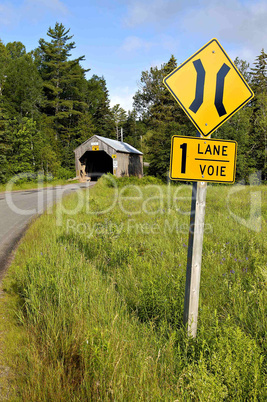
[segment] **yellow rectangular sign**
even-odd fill
[[[99,151],[99,145],[93,145],[92,147],[92,151]]]
[[[213,39],[204,46],[187,60],[179,66],[167,76],[163,79],[165,85],[202,135],[206,138],[249,101],[251,100],[254,95],[251,89],[241,74],[220,44],[217,39]]]
[[[210,139],[181,136],[173,136],[172,138],[170,168],[170,177],[172,180],[193,181],[200,181],[224,183],[234,183],[235,179],[237,145],[236,141]]]

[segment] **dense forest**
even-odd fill
[[[94,75],[88,79],[88,70],[83,69],[81,65],[84,55],[74,60],[71,53],[75,46],[71,32],[60,23],[56,23],[54,28],[49,28],[47,34],[48,40],[40,39],[38,48],[28,53],[20,41],[5,44],[0,40],[0,182],[4,183],[15,174],[22,172],[36,172],[41,171],[59,178],[75,177],[73,149],[94,134],[116,139],[119,135],[122,127],[124,140],[142,151],[146,161],[150,162],[148,173],[165,179],[169,166],[171,136],[175,134],[188,135],[196,135],[196,129],[162,83],[163,78],[177,66],[177,60],[173,57],[159,68],[154,67],[142,72],[138,90],[134,97],[133,110],[126,112],[119,104],[111,108],[105,77]],[[267,54],[262,50],[251,69],[247,62],[236,58],[235,63],[255,92],[255,98],[213,134],[212,138],[233,139],[238,142],[237,179],[247,179],[252,172],[261,171],[263,180],[267,177],[266,159],[267,147]]]

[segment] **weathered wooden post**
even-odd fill
[[[199,300],[200,279],[201,273],[202,252],[204,231],[205,209],[206,204],[207,182],[194,182],[192,192],[191,212],[190,217],[189,239],[188,246],[187,267],[186,272],[186,283],[184,305],[184,324],[187,328],[187,332],[189,336],[196,337],[197,329],[198,306]]]

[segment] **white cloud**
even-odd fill
[[[123,87],[118,87],[114,89],[109,91],[110,93],[110,103],[111,107],[112,107],[117,104],[118,104],[126,111],[132,110],[133,98],[135,94],[136,90],[136,88]]]
[[[61,0],[24,0],[22,4],[16,6],[9,2],[4,3],[0,5],[0,24],[8,26],[15,26],[18,22],[26,20],[33,22],[37,22],[42,19],[45,14],[50,13],[58,16],[60,15],[64,15],[68,13],[68,9]]]
[[[250,64],[250,67],[253,67],[253,64],[255,60],[256,55],[255,53],[255,49],[253,50],[245,47],[237,48],[239,47],[235,48],[235,49],[228,52],[227,52],[231,60],[235,60],[236,56],[237,57],[240,59],[244,60]],[[256,53],[259,54],[260,50],[261,49],[256,49]]]
[[[148,41],[136,36],[129,36],[125,38],[119,50],[119,51],[126,52],[133,56],[135,52],[141,50],[146,52],[156,48],[161,48],[166,50],[171,53],[176,53],[179,46],[179,40],[174,38],[170,35],[162,34],[163,35],[154,36],[153,41]]]
[[[174,54],[178,49],[180,45],[180,40],[176,37],[174,37],[170,35],[162,34],[164,35],[160,35],[160,43],[163,49],[165,49]]]
[[[58,12],[64,14],[66,14],[68,11],[67,7],[66,7],[62,1],[58,0],[25,0],[25,6],[27,6],[30,8],[39,8],[39,7],[43,10],[50,10],[54,12]]]
[[[125,23],[130,27],[134,27],[139,25],[148,24],[162,24],[171,19],[185,7],[183,6],[192,4],[197,3],[197,0],[179,0],[181,1],[173,0],[158,0],[142,1],[138,0],[128,2],[128,15],[125,19]]]
[[[129,52],[133,52],[137,50],[144,49],[148,50],[149,49],[153,46],[153,43],[146,41],[138,37],[134,36],[128,36],[124,41],[121,47],[121,50],[124,51]]]
[[[182,21],[183,27],[188,33],[194,33],[207,34],[211,36],[217,35],[218,37],[230,42],[244,44],[248,44],[253,46],[260,42],[266,42],[267,38],[267,26],[266,22],[267,18],[267,4],[265,0],[255,1],[254,3],[250,2],[242,2],[239,0],[224,0],[224,2],[214,1],[208,1],[204,7],[200,9],[195,14],[194,10],[188,10]]]
[[[17,11],[11,3],[3,3],[5,4],[0,4],[0,24],[8,26],[9,25],[14,24],[14,21],[17,21],[19,17]]]
[[[145,1],[137,0],[127,0],[128,13],[125,19],[127,27],[136,28],[141,26],[147,29],[153,29],[162,34],[167,33],[171,35],[169,40],[158,42],[162,47],[175,54],[179,44],[178,40],[183,42],[185,37],[187,43],[190,39],[194,42],[207,41],[214,37],[218,38],[222,45],[226,44],[228,48],[236,50],[236,54],[241,58],[245,58],[251,62],[260,51],[267,43],[267,0],[203,0],[149,0]],[[177,43],[173,45],[172,37],[178,38]]]

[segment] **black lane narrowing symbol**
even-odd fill
[[[205,72],[204,68],[200,59],[196,59],[193,63],[197,73],[196,91],[194,100],[190,106],[189,109],[196,113],[203,102],[204,88],[205,76]]]
[[[204,91],[205,75],[205,70],[202,63],[200,59],[198,59],[193,62],[197,75],[195,98],[191,105],[190,105],[189,109],[196,113],[202,104],[203,102]],[[227,113],[223,104],[224,81],[226,76],[230,69],[231,68],[224,63],[217,74],[215,100],[214,104],[220,117]]]
[[[225,77],[231,68],[224,63],[223,65],[217,74],[216,88],[215,101],[215,106],[220,117],[226,114],[226,111],[223,104],[223,99],[224,83]]]

